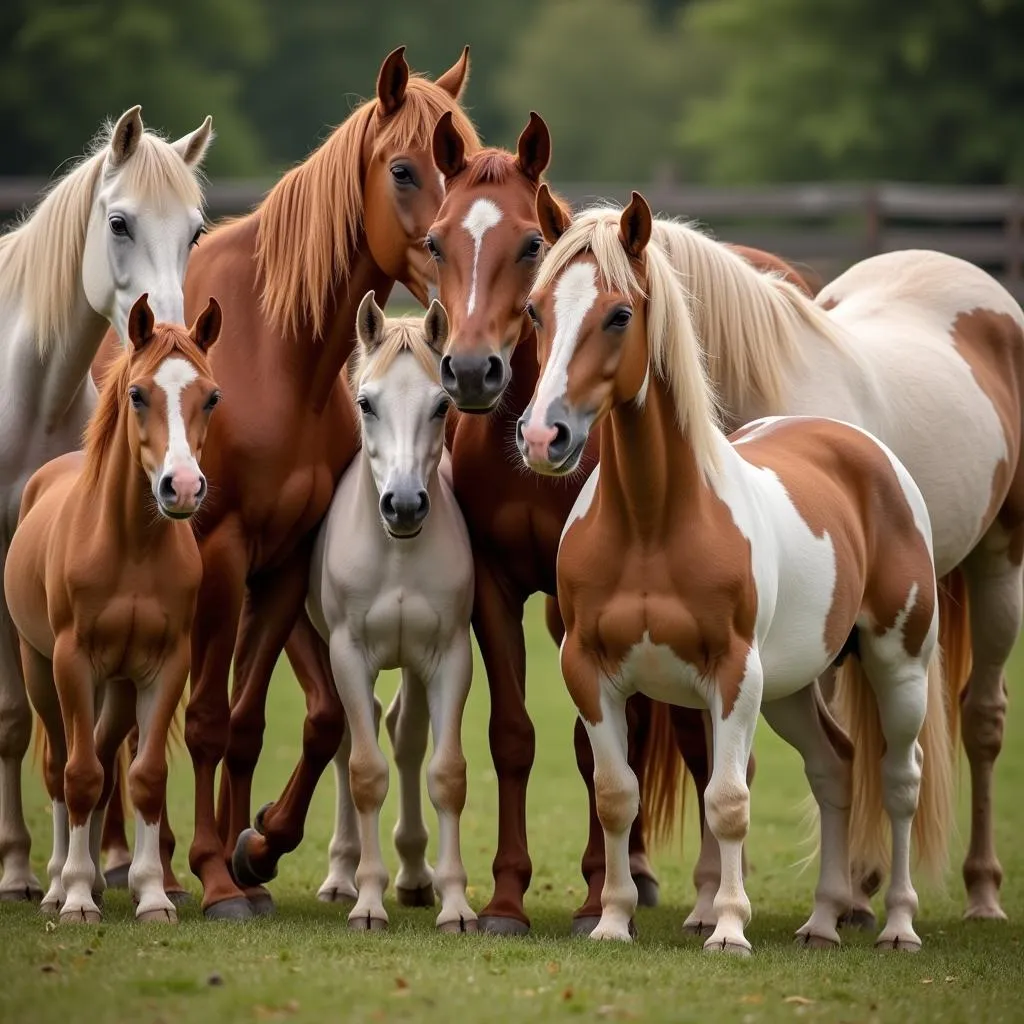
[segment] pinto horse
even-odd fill
[[[137,105],[99,133],[88,155],[52,187],[28,219],[0,238],[0,348],[3,364],[0,386],[0,565],[16,526],[23,488],[28,478],[48,460],[80,448],[82,432],[96,404],[97,392],[89,378],[89,367],[110,324],[118,347],[125,334],[130,309],[140,294],[147,291],[157,316],[169,322],[183,322],[182,282],[189,253],[203,229],[202,192],[198,170],[212,137],[211,120],[173,143],[145,129]],[[0,599],[0,858],[3,864],[0,900],[38,899],[43,893],[29,866],[30,839],[22,811],[21,766],[31,739],[32,721],[16,638],[4,602]]]
[[[203,567],[189,520],[200,507],[208,487],[198,465],[210,417],[220,397],[206,357],[220,330],[220,309],[212,299],[189,333],[169,324],[156,324],[145,293],[133,306],[127,322],[128,347],[112,369],[86,433],[85,449],[52,459],[29,480],[5,568],[5,594],[20,640],[27,689],[46,731],[45,780],[53,807],[53,855],[49,862],[50,886],[41,908],[67,922],[99,922],[103,880],[98,861],[102,811],[112,789],[116,752],[137,719],[140,746],[127,778],[136,814],[136,848],[128,878],[140,921],[177,922],[176,910],[165,892],[159,845],[160,821],[166,794],[168,733],[189,675],[191,625]],[[96,723],[95,704],[103,707]]]
[[[473,627],[481,649],[491,695],[490,749],[498,781],[498,846],[493,865],[494,895],[479,917],[482,930],[517,935],[530,929],[523,901],[532,873],[526,831],[526,789],[534,757],[534,732],[525,704],[525,646],[522,623],[525,599],[537,592],[548,594],[548,620],[557,643],[563,630],[554,597],[556,546],[583,479],[529,478],[506,453],[514,442],[515,423],[527,404],[538,379],[537,336],[523,309],[544,245],[535,201],[553,149],[548,129],[542,117],[532,112],[514,153],[489,148],[473,156],[449,115],[440,120],[434,134],[434,161],[446,180],[445,201],[427,236],[427,246],[436,262],[440,296],[450,317],[451,333],[441,368],[443,385],[464,414],[454,418],[450,438],[455,489],[473,539],[476,583]],[[597,924],[604,863],[602,840],[594,802],[592,757],[583,724],[577,723],[575,734],[576,760],[588,790],[591,832],[581,865],[589,894],[574,916],[573,931],[587,933]],[[676,737],[702,794],[708,771],[701,714],[682,708],[676,712]],[[657,902],[657,884],[645,852],[640,814],[630,834],[630,865],[644,906]],[[639,693],[630,703],[630,765],[642,779],[650,712],[649,699]],[[741,254],[759,269],[776,272],[811,293],[803,279],[778,257],[744,248]],[[675,777],[663,772],[652,800],[674,804]],[[580,468],[588,472],[597,460],[596,440],[588,445]],[[558,224],[568,223],[568,211],[559,203]],[[679,759],[673,742],[667,756]]]
[[[963,870],[967,891],[967,918],[1003,918],[998,896],[1002,873],[994,848],[991,795],[993,765],[1001,745],[1006,705],[1003,669],[1021,628],[1024,549],[1024,312],[1010,294],[987,273],[964,261],[936,252],[917,250],[884,254],[862,261],[829,284],[811,303],[757,274],[722,245],[689,225],[656,219],[653,234],[695,299],[694,324],[702,348],[707,352],[729,430],[767,414],[831,415],[869,430],[890,447],[909,470],[924,494],[933,528],[935,564],[940,578],[940,644],[946,656],[951,724],[956,727],[956,710],[972,774],[971,838]],[[717,849],[706,831],[697,874],[701,878],[693,920],[712,923]],[[856,920],[868,926],[874,922],[869,900],[873,865],[862,865],[865,881],[857,895]],[[553,242],[565,227],[558,204],[541,200],[540,218]],[[676,758],[663,758],[648,765],[647,779],[678,770]]]
[[[630,877],[627,834],[638,810],[639,786],[626,761],[626,700],[633,693],[710,710],[713,726],[713,769],[705,794],[708,824],[721,849],[721,882],[713,903],[718,919],[704,949],[747,954],[750,905],[742,883],[741,853],[749,822],[749,794],[745,774],[759,711],[801,755],[821,816],[821,869],[812,915],[797,933],[808,945],[838,946],[837,920],[851,905],[849,853],[871,859],[883,807],[892,827],[892,875],[879,947],[914,950],[922,945],[912,925],[918,904],[909,873],[912,824],[927,863],[942,864],[950,825],[952,781],[929,518],[922,494],[901,462],[869,433],[839,421],[807,417],[765,419],[727,440],[718,427],[717,411],[684,290],[665,252],[651,241],[653,222],[647,202],[635,192],[627,209],[582,216],[563,233],[540,268],[527,310],[538,331],[542,368],[534,396],[517,424],[517,442],[528,467],[556,477],[576,471],[591,431],[600,437],[600,460],[577,500],[558,549],[558,597],[566,628],[559,660],[594,750],[597,808],[605,834],[606,866],[601,919],[590,937],[630,941],[637,893]],[[838,656],[853,649],[837,688],[851,692],[849,731],[876,756],[858,757],[821,702],[816,679]],[[795,302],[797,289],[775,282]]]

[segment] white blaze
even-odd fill
[[[502,219],[502,211],[492,200],[482,198],[475,201],[467,213],[462,223],[473,239],[474,253],[471,286],[467,304],[467,315],[471,316],[475,309],[477,293],[478,264],[484,236],[488,230],[497,225]]]
[[[177,466],[199,469],[189,444],[183,414],[181,396],[184,389],[199,376],[196,369],[188,360],[177,357],[165,359],[154,376],[154,383],[165,391],[167,405],[168,443],[163,472],[170,473]]]

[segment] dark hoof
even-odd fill
[[[435,895],[432,883],[427,884],[414,889],[396,887],[396,894],[399,905],[409,907],[432,907],[435,903]]]
[[[633,876],[633,880],[637,888],[637,906],[652,908],[658,906],[659,894],[659,884],[655,879],[647,875],[638,874]]]
[[[253,828],[261,835],[265,835],[265,815],[273,805],[271,801],[261,806],[256,813],[253,823]]]
[[[127,889],[129,885],[129,878],[130,862],[105,871],[103,876],[108,888],[121,889]]]
[[[582,916],[573,918],[571,928],[571,935],[576,936],[589,937],[592,931],[596,928],[600,921],[600,915],[595,916]]]
[[[177,889],[173,890],[166,890],[166,895],[174,905],[178,908],[186,906],[190,903],[192,898],[189,892],[183,889]]]
[[[384,931],[388,929],[388,921],[379,919],[367,915],[348,919],[348,926],[350,930],[371,932]]]
[[[0,891],[0,902],[41,902],[43,897],[43,893],[41,889],[36,889],[30,886],[21,889]]]
[[[249,841],[260,837],[260,833],[252,827],[240,832],[232,858],[232,869],[236,882],[243,888],[250,888],[259,886],[270,882],[277,875],[276,866],[270,875],[265,875],[257,870],[250,860],[248,852],[248,845]]]
[[[847,927],[867,931],[875,931],[877,927],[877,919],[872,911],[858,908],[852,910],[840,918],[838,923],[840,927]]]
[[[246,897],[256,917],[266,917],[273,916],[276,912],[276,907],[273,898],[270,893],[264,890],[261,890],[253,892],[247,893]]]
[[[247,897],[241,896],[227,899],[213,904],[203,909],[204,916],[207,920],[216,921],[239,921],[251,919],[255,914]]]
[[[510,936],[527,936],[530,931],[530,924],[519,919],[511,917],[490,915],[478,917],[478,930],[488,934]]]
[[[479,929],[477,920],[461,918],[457,921],[446,922],[437,926],[438,932],[459,934],[472,933],[477,933]]]

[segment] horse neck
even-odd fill
[[[671,396],[663,382],[651,371],[646,401],[642,407],[633,400],[616,406],[602,425],[600,437],[598,489],[602,513],[610,513],[620,518],[629,535],[643,542],[659,543],[699,508],[708,489],[688,436],[679,429]]]

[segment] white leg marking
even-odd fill
[[[476,200],[470,208],[462,222],[464,227],[473,239],[474,247],[474,257],[470,292],[467,302],[467,316],[472,316],[475,309],[477,294],[478,264],[484,236],[488,230],[497,225],[502,219],[503,214],[499,207],[489,199],[482,198]]]
[[[91,855],[89,838],[90,828],[88,823],[70,828],[68,854],[61,873],[61,883],[67,897],[61,909],[61,917],[73,920],[80,915],[90,914],[98,916],[100,912],[93,899],[93,886],[96,874],[96,868]]]
[[[47,913],[57,913],[65,898],[65,894],[61,879],[63,868],[67,859],[69,838],[68,829],[68,816],[66,804],[53,800],[52,805],[53,831],[52,854],[47,866],[47,872],[49,880],[49,888],[42,901],[41,910]]]

